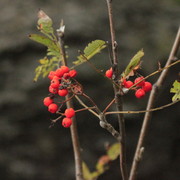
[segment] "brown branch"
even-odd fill
[[[151,112],[161,110],[165,108],[169,107],[179,102],[180,100],[178,100],[173,102],[172,102],[168,104],[155,108],[154,108],[147,110],[133,111],[118,111],[106,112],[105,115],[116,114],[138,114],[147,112]]]
[[[112,53],[112,58],[113,78],[114,81],[113,86],[114,90],[116,107],[118,111],[122,111],[123,110],[122,95],[118,92],[121,90],[121,86],[120,88],[114,84],[118,84],[118,75],[119,75],[118,71],[118,67],[117,50],[117,43],[115,39],[115,33],[113,20],[112,5],[112,0],[106,0],[107,2],[108,12],[110,28],[111,37]],[[121,175],[123,180],[127,180],[128,178],[127,168],[126,157],[126,150],[125,127],[124,118],[123,114],[118,114],[118,119],[120,138],[120,153],[121,151],[120,160],[120,167]]]
[[[131,169],[130,174],[129,180],[135,180],[137,175],[138,166],[141,159],[141,149],[143,148],[145,139],[147,132],[149,124],[149,123],[151,119],[152,112],[146,112],[140,134],[137,145],[136,150],[133,161]],[[166,77],[169,69],[164,69],[159,77],[152,90],[150,95],[147,107],[147,110],[149,110],[153,108],[158,92],[163,84]],[[177,54],[180,44],[180,28],[179,28],[172,48],[168,59],[165,66],[169,66],[175,58]]]
[[[76,122],[75,115],[73,118],[73,122],[70,128],[72,143],[74,152],[75,166],[75,172],[76,180],[84,180],[83,176],[82,167],[82,161],[80,147],[79,139],[78,134]],[[61,52],[61,54],[63,58],[62,65],[66,65],[67,67],[66,51],[65,53],[64,42],[64,30],[65,26],[63,24],[63,20],[60,25],[60,27],[57,31],[58,38],[60,46]],[[67,108],[73,108],[73,103],[71,99],[69,99],[70,97],[69,93],[65,98],[67,100],[69,100],[66,103]]]
[[[88,109],[87,110],[93,114],[97,117],[99,117],[99,115],[91,109],[89,109],[89,107],[85,104],[84,103],[76,94],[75,97],[80,104],[84,107]]]

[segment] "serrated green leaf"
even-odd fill
[[[106,42],[102,40],[95,40],[90,43],[88,45],[84,50],[83,55],[81,55],[77,57],[79,59],[75,61],[74,60],[73,64],[78,65],[79,65],[85,62],[90,59],[95,55],[98,53],[100,53],[100,51],[106,47]]]
[[[46,46],[51,49],[55,50],[55,51],[59,52],[59,48],[57,46],[54,42],[54,41],[50,39],[47,37],[37,34],[30,34],[29,37],[30,39]]]
[[[123,78],[129,77],[129,76],[133,75],[133,73],[134,69],[135,69],[140,65],[141,61],[141,59],[144,55],[144,54],[143,50],[141,50],[137,52],[134,57],[133,57],[128,65],[122,75]]]
[[[108,157],[109,155],[110,160],[115,160],[120,154],[120,144],[118,143],[116,143],[111,146],[110,147],[107,152]]]
[[[173,88],[170,89],[171,94],[172,93],[176,93],[175,94],[172,98],[172,100],[173,102],[179,100],[180,100],[180,82],[179,82],[176,80],[173,84]]]

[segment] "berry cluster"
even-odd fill
[[[123,80],[122,85],[124,87],[129,89],[130,88],[135,85],[136,86],[131,89],[135,90],[135,94],[136,98],[140,98],[144,97],[146,93],[152,90],[152,84],[150,82],[146,81],[145,81],[143,76],[139,76],[141,77],[137,77],[134,81],[135,82],[133,82],[129,80],[128,81],[125,79]],[[111,67],[110,69],[105,72],[105,75],[106,77],[111,79],[113,74],[113,71]]]
[[[139,77],[138,77],[133,81],[135,82],[133,82],[129,80],[128,81],[124,80],[123,82],[123,86],[126,88],[130,88],[134,85],[135,85],[134,90],[135,88],[135,94],[136,98],[140,98],[144,97],[146,93],[152,90],[152,84],[150,82],[146,81],[145,81],[143,76]]]
[[[65,97],[71,90],[72,84],[73,86],[72,80],[77,74],[76,70],[71,70],[66,66],[62,66],[55,71],[50,71],[48,77],[50,80],[49,92],[50,92],[49,96],[44,98],[44,105],[48,107],[48,111],[52,113],[56,113],[59,109],[59,108],[56,102],[55,104],[55,99],[61,97]],[[63,119],[62,124],[65,127],[70,127],[70,126],[72,123],[72,119],[71,119],[75,114],[75,113],[74,109],[71,108],[66,110],[64,114],[66,117]]]

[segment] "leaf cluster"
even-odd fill
[[[111,145],[108,149],[105,155],[101,156],[98,161],[96,165],[96,170],[92,172],[89,169],[86,163],[84,161],[83,164],[83,175],[85,180],[96,180],[98,176],[99,177],[102,174],[107,170],[108,170],[108,164],[112,161],[117,159],[120,154],[120,144],[118,143],[114,143],[116,144]]]

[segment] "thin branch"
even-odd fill
[[[166,66],[162,68],[161,68],[154,72],[148,75],[139,81],[137,83],[133,84],[134,85],[130,87],[129,90],[133,89],[136,85],[145,80],[152,76],[154,76],[154,75],[159,73],[166,69],[167,69],[179,63],[180,63],[180,60],[177,60],[173,63],[169,64]]]
[[[80,104],[84,107],[88,109],[88,111],[95,115],[97,117],[99,117],[99,115],[91,109],[89,109],[89,107],[85,104],[84,103],[76,94],[75,97]]]
[[[178,100],[173,102],[172,102],[168,104],[155,108],[154,108],[147,110],[133,111],[118,111],[106,112],[105,115],[116,114],[138,114],[147,112],[151,112],[161,110],[165,108],[169,107],[179,102],[180,100]]]
[[[136,150],[133,161],[131,169],[130,174],[129,180],[134,180],[136,179],[138,166],[141,159],[140,157],[141,149],[143,148],[145,139],[147,132],[150,120],[151,120],[151,116],[152,112],[146,112],[140,134],[137,145]],[[159,77],[152,90],[150,95],[147,107],[147,110],[149,110],[153,108],[158,92],[163,84],[166,77],[169,69],[164,69]],[[169,66],[176,57],[180,44],[180,26],[179,28],[172,48],[168,59],[165,66]]]
[[[113,20],[112,5],[112,0],[106,0],[108,9],[109,22],[110,28],[111,37],[112,53],[112,58],[113,78],[114,82],[113,85],[115,97],[115,101],[116,105],[118,111],[122,111],[123,109],[122,95],[118,92],[121,90],[121,86],[120,88],[114,84],[118,84],[118,74],[119,76],[118,68],[117,49],[117,43],[115,39],[115,33]],[[118,119],[120,138],[120,150],[121,154],[120,159],[120,167],[121,175],[123,180],[127,180],[128,178],[127,168],[126,157],[126,141],[125,137],[126,137],[125,131],[125,127],[124,118],[123,114],[118,114]]]
[[[103,111],[103,113],[105,113],[115,101],[115,97],[107,106]]]
[[[80,145],[79,140],[77,128],[75,116],[73,118],[73,122],[70,128],[72,143],[74,152],[75,166],[75,172],[76,180],[83,180],[84,178],[83,179],[82,165],[82,161],[80,149]],[[63,20],[60,25],[60,27],[57,31],[58,38],[60,46],[63,59],[62,63],[63,65],[67,65],[66,52],[65,53],[64,42],[64,32],[65,26],[63,24]],[[68,100],[66,103],[67,108],[73,108],[73,103],[71,99],[69,100],[70,96],[69,94],[64,98],[67,100]]]
[[[114,128],[110,123],[108,123],[106,119],[104,114],[100,112],[98,113],[100,114],[98,114],[91,109],[81,101],[81,99],[77,96],[75,96],[75,97],[83,107],[84,107],[93,114],[100,120],[100,126],[105,129],[113,135],[111,136],[114,136],[119,142],[120,138],[120,135]],[[94,108],[96,108],[95,106]]]

